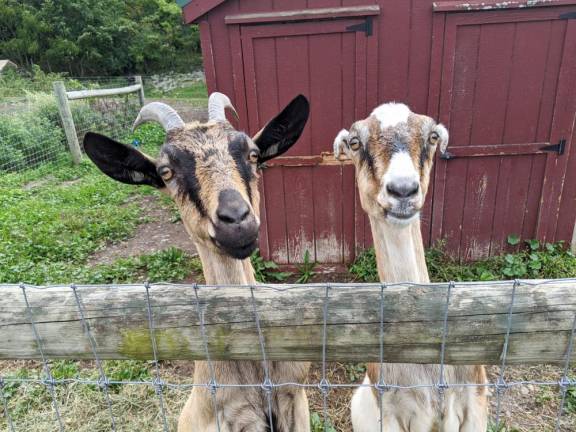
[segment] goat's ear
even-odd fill
[[[96,133],[88,132],[85,136],[83,141],[84,149],[87,155],[103,173],[116,180],[123,183],[141,185],[148,185],[160,188],[165,186],[162,178],[158,175],[155,163],[152,159],[134,148],[118,142],[107,137]]]
[[[286,152],[291,146],[295,144],[301,135],[309,116],[310,107],[307,98],[300,94],[288,104],[281,113],[273,119],[259,132],[253,138],[253,140],[260,150],[260,158],[259,162],[262,163]]]

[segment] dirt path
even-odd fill
[[[110,264],[121,258],[132,257],[161,251],[173,247],[181,249],[191,255],[196,255],[196,250],[181,221],[175,221],[176,213],[161,204],[157,196],[152,195],[143,197],[139,196],[134,200],[142,209],[143,215],[150,221],[139,225],[132,237],[122,242],[109,244],[104,248],[92,255],[88,262],[89,265]]]

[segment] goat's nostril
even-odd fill
[[[388,194],[394,197],[399,198],[409,198],[417,194],[419,190],[419,183],[415,182],[407,182],[405,183],[389,183],[386,187]]]
[[[220,221],[228,224],[239,223],[245,220],[248,216],[250,212],[248,207],[244,204],[245,205],[227,205],[219,207],[217,211],[217,216]]]
[[[228,224],[241,223],[250,215],[250,209],[247,203],[237,191],[230,189],[228,189],[221,192],[219,196],[219,204],[216,213],[218,220],[223,223]]]

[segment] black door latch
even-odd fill
[[[559,155],[563,155],[565,150],[566,143],[566,139],[559,139],[561,140],[557,143],[559,144],[548,145],[541,147],[540,150],[548,152],[555,152]]]
[[[346,27],[346,31],[349,32],[363,32],[368,36],[372,36],[373,32],[373,18],[370,16],[365,18],[365,22],[360,24],[353,25]]]

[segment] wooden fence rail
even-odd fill
[[[258,360],[262,358],[254,311],[255,306],[264,338],[267,358],[273,360],[321,361],[325,309],[326,313],[326,356],[328,361],[379,361],[380,320],[383,315],[384,357],[385,362],[439,363],[448,284],[424,285],[394,285],[383,288],[376,284],[288,285],[259,285],[255,287],[216,287],[158,284],[149,287],[153,329],[160,359],[205,359],[205,351],[196,301],[197,296],[212,359],[244,359]],[[67,286],[39,287],[0,284],[0,359],[31,359],[40,357],[39,343],[47,358],[93,359],[90,336],[94,338],[100,359],[153,359],[146,289],[143,285],[79,286],[76,290],[91,336],[85,330],[73,289]],[[576,280],[550,281],[497,282],[457,283],[452,285],[448,313],[445,358],[447,364],[500,364],[509,321],[510,327],[507,363],[512,364],[565,363],[576,315]],[[31,319],[35,325],[39,339],[34,336]],[[515,294],[514,304],[510,307],[513,290]]]
[[[74,91],[67,91],[64,82],[60,81],[53,82],[53,89],[66,138],[72,157],[74,164],[80,164],[82,157],[82,151],[79,143],[77,134],[69,101],[83,99],[98,97],[107,97],[134,93],[138,93],[140,106],[144,106],[145,98],[143,82],[141,76],[135,76],[134,79],[135,84],[128,86],[117,88]]]

